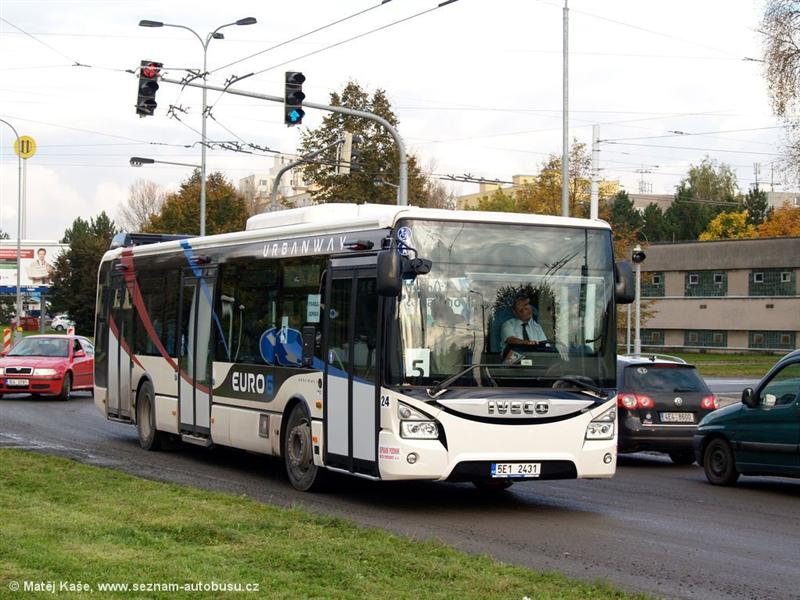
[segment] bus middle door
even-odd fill
[[[115,274],[111,277],[110,291],[110,304],[108,330],[108,378],[108,402],[107,413],[110,418],[128,421],[132,419],[131,408],[131,398],[132,394],[131,383],[133,337],[133,305],[127,284],[123,275]]]
[[[204,439],[210,437],[212,343],[213,298],[216,268],[194,268],[183,270],[181,288],[177,356],[178,368],[179,427],[181,434]]]
[[[325,384],[323,392],[325,445],[324,459],[325,465],[378,478],[377,447],[379,426],[379,397],[378,374],[380,349],[379,300],[376,290],[376,257],[331,259],[327,277],[325,329]]]

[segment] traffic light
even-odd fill
[[[136,112],[140,117],[153,116],[157,104],[155,99],[156,93],[159,87],[158,80],[163,63],[142,60],[140,64]]]
[[[338,173],[342,175],[361,171],[360,158],[360,146],[361,138],[353,133],[345,131],[341,151]]]
[[[304,116],[304,112],[302,108],[302,103],[305,98],[305,95],[302,90],[302,85],[305,80],[304,75],[300,72],[287,71],[285,74],[285,103],[284,107],[285,117],[285,125],[290,126],[301,124]]]

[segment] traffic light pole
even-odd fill
[[[405,145],[398,131],[385,119],[373,113],[348,108],[303,101],[303,106],[367,119],[378,123],[388,130],[397,145],[399,157],[399,187],[398,206],[408,206],[408,165]],[[275,102],[282,104],[286,101],[284,97],[275,96],[193,82],[188,82],[162,77],[161,81],[168,83],[184,86],[194,87]]]
[[[14,344],[22,339],[22,334],[20,329],[21,323],[22,308],[21,293],[21,248],[22,226],[22,176],[23,162],[20,154],[18,152],[18,194],[17,229],[17,245],[16,267],[17,271],[16,290],[16,325],[14,329]],[[16,129],[6,120],[0,119],[0,123],[4,123],[14,131],[15,139],[20,137]]]
[[[298,165],[305,163],[328,150],[342,143],[343,139],[337,139],[335,142],[301,157],[294,161],[289,163],[280,169],[275,176],[272,186],[270,212],[278,211],[278,191],[281,178],[283,174]]]

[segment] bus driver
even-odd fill
[[[528,297],[521,296],[516,298],[512,306],[514,316],[504,322],[501,328],[501,338],[503,342],[502,356],[505,356],[512,347],[521,346],[536,346],[547,339],[542,328],[533,317],[533,308]]]

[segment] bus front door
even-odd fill
[[[193,268],[183,272],[181,291],[177,356],[178,368],[178,387],[180,432],[187,435],[206,438],[210,435],[212,335],[213,299],[215,276],[215,270],[211,268]]]
[[[132,419],[131,406],[131,382],[133,334],[133,307],[130,294],[123,275],[116,275],[111,278],[110,293],[110,308],[108,332],[108,391],[108,404],[107,413],[109,417],[124,420]]]
[[[355,473],[378,477],[377,450],[379,414],[378,358],[380,354],[379,299],[376,292],[376,270],[374,256],[356,259],[332,259],[327,278],[325,327],[326,331],[324,405],[325,465]]]

